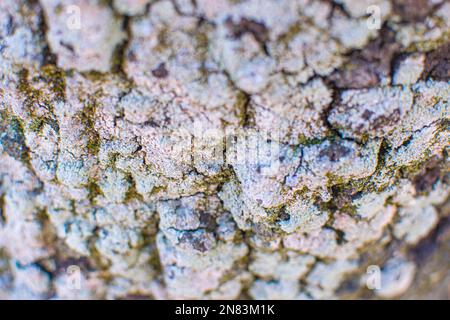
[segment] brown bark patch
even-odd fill
[[[430,77],[436,80],[449,81],[450,79],[450,43],[447,43],[430,52],[429,52],[426,57],[424,74],[423,78],[428,78]]]
[[[420,22],[424,21],[427,16],[429,15],[433,8],[432,3],[428,0],[392,0],[394,13],[400,16],[404,22]]]
[[[349,154],[351,150],[348,148],[339,144],[333,144],[328,147],[322,150],[321,151],[319,155],[321,157],[326,156],[330,161],[335,162],[339,160],[341,158]]]
[[[166,78],[169,74],[169,73],[165,66],[165,63],[161,63],[156,69],[152,70],[152,75],[157,78]]]
[[[353,52],[349,57],[348,63],[340,69],[333,73],[330,78],[338,88],[347,89],[358,89],[372,87],[378,85],[381,79],[390,76],[391,68],[391,62],[400,49],[400,45],[395,40],[395,34],[387,28],[383,28],[380,32],[380,37],[370,42],[364,49]]]
[[[226,24],[230,31],[233,37],[238,39],[247,33],[251,34],[258,42],[263,43],[268,40],[268,31],[265,25],[256,21],[247,18],[243,18],[237,23],[233,23],[230,17],[226,22]]]

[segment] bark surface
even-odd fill
[[[0,299],[211,299],[450,298],[450,147],[450,2],[442,0],[76,0],[0,0]]]

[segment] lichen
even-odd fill
[[[279,0],[216,1],[82,0],[72,1],[82,12],[78,30],[64,0],[2,0],[0,8],[0,92],[0,298],[71,299],[281,299],[394,298],[434,292],[419,285],[429,273],[445,286],[449,268],[445,256],[428,263],[426,258],[445,250],[445,229],[448,224],[449,178],[449,4],[443,1],[411,1],[367,0],[301,1]],[[366,9],[370,4],[381,7],[380,28],[369,28]],[[72,266],[82,273],[81,287],[75,290],[67,285]],[[381,287],[371,291],[369,268],[380,271]]]

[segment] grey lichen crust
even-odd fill
[[[109,299],[131,298],[180,299],[309,299],[426,296],[434,286],[424,286],[420,269],[425,265],[434,272],[433,282],[449,286],[449,259],[428,265],[426,260],[436,251],[448,249],[449,233],[450,153],[450,2],[442,0],[333,0],[71,0],[1,0],[0,13],[0,298]],[[379,266],[381,286],[372,291],[366,286],[369,267]],[[380,10],[380,28],[369,28],[366,9],[375,4]],[[79,268],[82,280],[77,287],[70,286],[72,266]]]

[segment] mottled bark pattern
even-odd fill
[[[0,299],[221,299],[450,298],[449,224],[450,2],[442,0],[111,0],[0,0]],[[367,10],[371,5],[379,9],[378,28],[374,27]]]

